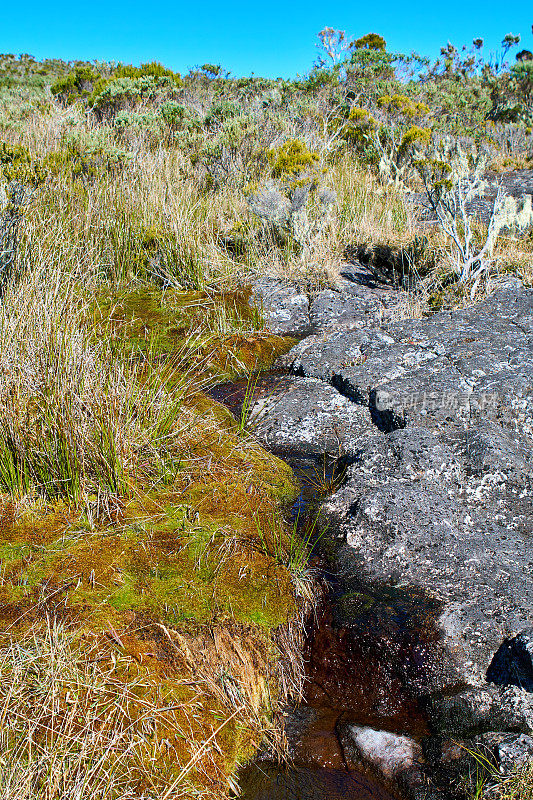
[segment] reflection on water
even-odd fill
[[[290,387],[295,380],[282,373],[273,370],[260,375],[252,374],[249,378],[245,378],[232,382],[221,383],[208,390],[207,394],[225,406],[239,419],[245,402],[250,406],[258,399],[268,397],[286,387]]]
[[[344,770],[326,769],[316,769],[304,767],[288,767],[262,763],[249,765],[238,775],[242,793],[241,800],[392,800],[392,795],[359,773],[349,773]]]

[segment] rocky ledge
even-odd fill
[[[374,764],[389,763],[377,746],[384,741],[388,752],[415,753],[416,759],[438,770],[460,764],[465,752],[457,744],[489,748],[504,769],[533,753],[533,291],[512,280],[479,305],[426,318],[387,323],[364,308],[320,328],[292,348],[282,363],[292,376],[255,406],[256,432],[279,453],[302,450],[309,456],[341,454],[348,466],[344,485],[324,502],[319,520],[328,540],[328,554],[343,582],[344,598],[336,610],[338,627],[364,631],[365,621],[372,617],[375,635],[379,637],[379,607],[388,621],[389,657],[399,659],[406,635],[410,642],[404,667],[405,681],[427,715],[430,734],[421,753],[414,744],[354,727],[345,731],[361,758],[370,747]],[[397,634],[390,635],[391,617]],[[415,795],[422,783],[413,781]]]

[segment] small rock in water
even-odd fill
[[[359,757],[370,766],[377,770],[386,778],[396,778],[422,761],[422,747],[410,737],[368,727],[349,725],[346,730]]]

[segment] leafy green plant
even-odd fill
[[[305,143],[297,139],[291,139],[278,147],[273,149],[268,152],[268,156],[273,177],[291,181],[295,179],[297,180],[304,174],[311,177],[309,182],[312,182],[312,173],[319,161],[319,157],[318,153],[309,150]]]
[[[171,78],[176,85],[181,85],[181,75],[163,66],[160,62],[154,61],[144,63],[137,67],[130,65],[119,64],[113,71],[113,78],[138,78],[144,76],[149,76],[155,78]]]
[[[379,51],[386,51],[386,42],[384,38],[378,34],[374,33],[369,33],[352,42],[351,49],[365,49]]]
[[[83,99],[89,97],[93,90],[95,84],[100,79],[100,75],[91,68],[86,66],[80,66],[67,75],[59,78],[51,85],[51,93],[59,100],[68,105],[79,99]]]
[[[143,100],[151,101],[173,86],[173,79],[167,76],[154,76],[150,74],[143,74],[136,77],[115,77],[97,82],[88,100],[89,105],[93,110],[99,119],[112,119],[119,111],[132,109]]]
[[[243,113],[241,109],[237,104],[227,100],[224,100],[213,105],[208,112],[204,120],[204,125],[210,127],[214,125],[239,116]]]

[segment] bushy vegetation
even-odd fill
[[[293,277],[305,291],[328,286],[337,266],[356,253],[386,252],[410,269],[411,313],[423,313],[482,294],[503,270],[533,281],[531,234],[481,224],[457,203],[457,193],[478,191],[485,171],[533,167],[532,60],[525,56],[510,64],[517,37],[505,37],[501,52],[484,58],[481,39],[461,51],[446,45],[434,64],[414,54],[391,53],[377,32],[351,39],[329,27],[319,34],[319,56],[307,75],[290,80],[230,76],[220,65],[207,63],[182,76],[156,62],[139,66],[35,59],[30,55],[0,55],[0,621],[0,708],[18,722],[1,735],[0,798],[224,797],[234,789],[235,771],[266,735],[280,749],[283,741],[276,715],[283,703],[301,689],[303,622],[312,587],[305,546],[285,523],[284,508],[296,491],[290,468],[258,446],[244,419],[236,420],[205,393],[211,384],[264,370],[295,342],[266,330],[260,311],[249,304],[249,284],[256,276]],[[409,197],[424,191],[438,222],[421,233]]]

